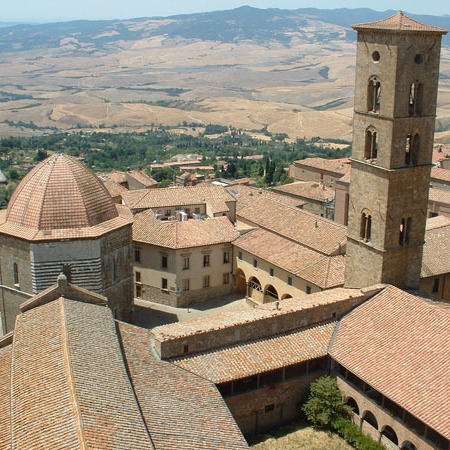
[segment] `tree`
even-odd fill
[[[329,376],[324,376],[314,381],[310,386],[310,393],[308,398],[302,407],[303,411],[312,423],[317,426],[329,426],[333,420],[339,417],[344,417],[348,415],[351,409],[343,403],[342,395],[338,387],[336,379]]]

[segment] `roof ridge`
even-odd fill
[[[68,341],[69,339],[67,328],[65,309],[64,304],[65,301],[62,297],[59,301],[60,305],[62,334],[62,349],[64,356],[64,362],[66,370],[66,373],[71,402],[73,407],[73,413],[75,421],[77,425],[77,432],[80,449],[85,450],[86,448],[86,442],[84,434],[84,429],[82,421],[81,413],[77,398],[71,359]]]

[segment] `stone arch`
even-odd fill
[[[366,127],[365,135],[364,158],[367,160],[373,160],[377,159],[378,150],[377,135],[378,133],[376,128],[372,126]]]
[[[396,433],[393,428],[388,425],[386,425],[382,427],[381,432],[382,436],[384,436],[396,445],[398,445],[398,437]]]
[[[345,401],[345,404],[349,406],[353,411],[356,415],[359,415],[360,411],[357,403],[355,399],[351,397],[347,397]]]
[[[367,97],[367,111],[372,112],[379,112],[380,108],[381,100],[381,83],[379,77],[374,75],[369,78],[368,82]]]
[[[279,298],[278,292],[274,286],[270,284],[266,285],[263,292],[264,292],[264,303],[272,302],[278,300]]]
[[[406,450],[417,450],[417,447],[411,442],[407,440],[403,442],[400,448]]]
[[[284,294],[281,296],[281,300],[283,300],[293,298],[292,295],[288,294]]]
[[[235,278],[234,283],[235,292],[239,294],[246,295],[246,278],[245,274],[242,269],[237,269],[235,274]]]
[[[255,293],[259,293],[261,296],[262,292],[262,289],[260,281],[255,277],[253,276],[249,278],[248,285],[248,296],[253,298],[255,295]]]
[[[366,208],[364,208],[361,213],[360,230],[360,238],[366,241],[366,242],[370,241],[371,237],[372,221],[372,213]]]
[[[363,413],[362,418],[362,424],[364,421],[368,423],[376,429],[378,430],[378,422],[375,416],[371,411],[367,410]]]
[[[418,116],[422,114],[422,110],[423,88],[423,84],[418,80],[414,80],[410,85],[409,96],[408,111],[410,116]]]

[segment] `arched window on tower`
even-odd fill
[[[13,269],[14,283],[15,285],[19,285],[19,272],[17,263],[14,263],[13,265]]]
[[[360,233],[360,237],[367,242],[370,241],[371,235],[371,227],[372,219],[371,215],[364,213],[363,212],[361,216]]]
[[[378,147],[377,140],[377,134],[376,130],[372,129],[367,129],[366,131],[365,142],[365,150],[364,155],[365,159],[369,160],[373,160],[377,158]]]
[[[369,79],[367,95],[367,111],[378,113],[380,109],[381,95],[381,84],[375,76]]]
[[[418,160],[420,149],[420,135],[417,133],[411,133],[407,135],[406,143],[405,156],[405,165],[418,165]]]
[[[415,81],[410,85],[409,102],[409,115],[414,116],[421,115],[422,111],[422,94],[423,88],[421,83]]]
[[[410,242],[411,219],[411,217],[406,218],[408,219],[402,218],[400,226],[399,235],[399,245],[401,246],[408,245]]]

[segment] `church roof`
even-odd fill
[[[5,221],[0,227],[0,232],[13,235],[27,240],[86,237],[101,234],[129,223],[125,219],[121,218],[107,190],[95,174],[75,158],[62,154],[55,154],[42,162],[26,175],[14,192],[8,205]]]
[[[417,21],[405,15],[402,11],[398,11],[397,13],[387,18],[374,22],[362,23],[354,25],[352,28],[356,30],[381,30],[398,31],[405,32],[403,31],[420,32],[432,32],[442,34],[446,34],[447,30],[439,27],[427,25]]]

